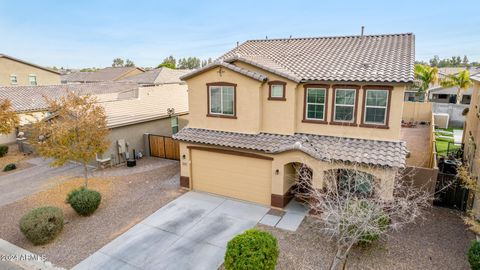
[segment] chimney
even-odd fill
[[[362,38],[364,34],[364,28],[366,27],[362,26],[361,27],[361,34]]]

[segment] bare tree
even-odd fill
[[[405,224],[410,223],[421,217],[425,208],[429,207],[434,195],[421,188],[414,188],[412,184],[403,180],[403,171],[392,171],[392,168],[383,168],[357,163],[337,163],[331,160],[326,167],[340,169],[326,170],[319,168],[308,168],[304,165],[297,165],[297,187],[295,191],[297,197],[301,198],[311,209],[318,230],[327,234],[336,245],[336,252],[329,269],[343,269],[350,250],[357,244],[367,244],[378,239],[392,230],[396,230]],[[311,176],[316,173],[322,173],[323,184],[320,189]],[[376,171],[376,177],[368,172]],[[392,173],[395,179],[392,179]]]

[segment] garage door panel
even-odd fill
[[[270,205],[271,189],[271,160],[266,160],[226,154],[199,150],[192,150],[192,177],[193,189],[254,202],[263,204]]]

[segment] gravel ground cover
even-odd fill
[[[184,192],[179,189],[179,167],[178,162],[151,158],[140,160],[136,169],[130,171],[123,168],[113,168],[93,173],[96,178],[89,180],[89,188],[96,189],[102,193],[102,203],[95,213],[89,217],[80,217],[64,201],[68,192],[72,189],[82,185],[84,179],[74,179],[66,181],[53,181],[45,186],[45,190],[16,202],[0,208],[0,237],[14,244],[30,251],[38,255],[45,255],[47,260],[59,266],[69,269],[136,224]],[[64,210],[66,223],[63,232],[51,243],[41,246],[34,246],[28,242],[18,229],[18,220],[31,209],[46,205],[54,205],[60,207]],[[146,166],[150,169],[140,169],[142,165]],[[119,174],[115,171],[120,169],[123,173]]]
[[[16,145],[9,145],[9,151],[6,156],[0,158],[0,176],[8,174],[33,166],[33,165],[27,162],[30,157],[30,156],[24,154],[18,151],[18,146]],[[3,170],[6,165],[11,163],[14,163],[17,167],[17,169],[8,172],[4,172]]]
[[[466,254],[471,243],[474,239],[474,235],[466,229],[459,212],[444,208],[435,208],[430,209],[424,220],[420,220],[415,224],[409,224],[399,231],[391,233],[388,237],[370,248],[363,248],[357,247],[352,250],[347,261],[346,269],[464,269],[470,269]],[[296,232],[290,232],[262,225],[256,225],[260,229],[269,231],[278,238],[280,249],[280,255],[277,269],[328,269],[335,252],[334,245],[328,241],[328,237],[319,233],[312,229],[315,225],[311,217],[307,217]]]

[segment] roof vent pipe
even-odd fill
[[[363,38],[364,34],[364,28],[366,27],[362,26],[361,27],[361,35]]]

